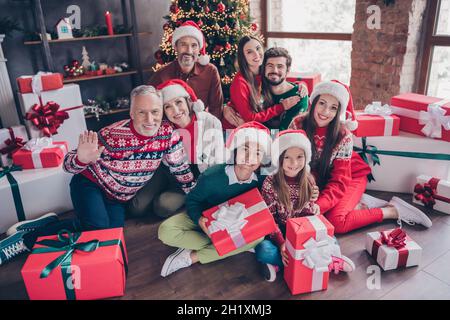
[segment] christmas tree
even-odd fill
[[[82,66],[86,69],[84,70],[89,70],[90,64],[91,66],[90,58],[86,49],[84,45],[82,48]]]
[[[255,33],[258,29],[256,24],[251,22],[249,8],[249,0],[173,0],[170,9],[170,14],[164,17],[168,21],[163,25],[164,32],[160,48],[155,54],[156,64],[153,68],[154,72],[158,70],[166,64],[174,60],[176,58],[174,49],[171,44],[173,30],[189,19],[196,22],[203,32],[206,39],[206,50],[211,62],[217,67],[220,75],[225,99],[227,101],[229,97],[229,86],[237,72],[235,63],[237,52],[238,43],[241,37]]]

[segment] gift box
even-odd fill
[[[25,145],[26,141],[28,141],[28,135],[25,126],[21,125],[17,126],[12,126],[14,127],[0,129],[0,166],[8,166],[12,164],[12,155],[18,150]]]
[[[421,175],[417,177],[416,184],[414,187],[413,202],[420,205],[433,209],[440,212],[450,214],[450,180],[445,180],[436,178],[426,175]]]
[[[271,233],[276,231],[277,227],[272,215],[257,188],[251,190],[207,210],[202,213],[208,219],[206,225],[210,233],[210,237],[219,255],[222,256]]]
[[[438,177],[448,180],[450,173],[450,145],[448,142],[426,138],[409,133],[400,132],[399,136],[385,137],[353,137],[354,147],[354,152],[358,152],[361,156],[371,167],[373,177],[375,180],[367,184],[367,190],[374,190],[405,193],[411,193],[416,183],[416,177],[422,174]]]
[[[39,93],[45,91],[55,90],[63,87],[63,75],[59,73],[48,73],[40,72],[33,76],[22,76],[17,79],[18,88],[20,93]]]
[[[17,166],[13,166],[0,169],[0,202],[1,206],[0,215],[0,234],[4,232],[11,226],[19,221],[37,218],[47,212],[63,213],[73,209],[70,193],[69,184],[73,175],[63,171],[62,167],[42,169],[24,170]]]
[[[408,132],[450,142],[450,100],[443,99],[412,93],[408,93],[391,97],[391,106],[393,113],[397,115],[401,118],[400,129],[402,131]]]
[[[356,119],[358,123],[358,128],[352,133],[357,137],[380,136],[394,136],[399,135],[400,119],[397,115],[373,115],[360,112],[360,113],[356,112]]]
[[[27,119],[26,124],[30,138],[37,138],[45,136],[52,136],[55,141],[67,141],[70,150],[77,148],[78,144],[79,134],[87,130],[79,86],[76,84],[68,84],[57,90],[47,91],[41,92],[40,96],[33,93],[19,94],[19,100],[23,116]]]
[[[420,262],[422,253],[422,248],[414,241],[401,229],[396,229],[378,232],[371,232],[367,233],[365,246],[367,251],[385,271],[397,269],[403,267],[417,266]]]
[[[329,266],[332,262],[332,256],[341,257],[340,249],[334,237],[334,227],[323,215],[287,219],[286,228],[286,240],[285,244],[289,258],[289,262],[284,271],[284,278],[290,290],[293,295],[323,290],[327,289],[329,276]]]
[[[125,291],[127,268],[127,258],[125,242],[122,228],[116,228],[77,233],[72,233],[65,230],[60,231],[57,236],[39,237],[21,271],[28,295],[31,300],[89,300],[123,296]]]
[[[286,80],[290,82],[296,82],[303,81],[307,85],[308,91],[310,96],[314,89],[315,85],[316,85],[322,81],[321,78],[321,74],[319,73],[305,73],[293,72],[289,72],[287,76]]]
[[[63,162],[65,154],[68,152],[68,147],[67,142],[61,141],[54,141],[50,138],[41,138],[33,139],[27,142],[25,146],[13,154],[13,163],[25,169],[31,169],[44,168],[57,167]]]

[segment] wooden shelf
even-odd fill
[[[94,80],[105,78],[116,77],[125,76],[138,73],[135,70],[134,71],[130,71],[117,73],[105,75],[95,76],[83,76],[72,78],[67,78],[63,80],[63,83],[71,83],[83,81]]]
[[[99,115],[100,117],[105,116],[116,114],[120,113],[129,112],[130,109],[128,108],[125,108],[121,109],[114,109],[110,111],[111,112],[105,114],[101,114]],[[95,118],[95,114],[90,114],[85,116],[86,119],[93,118]]]
[[[48,40],[48,43],[61,43],[65,42],[84,41],[97,40],[110,39],[126,37],[130,37],[133,35],[130,33],[126,33],[124,34],[110,35],[106,35],[90,37],[83,37],[67,39],[62,39]],[[43,42],[39,40],[37,41],[26,41],[25,40],[24,45],[37,45],[42,43]],[[153,33],[151,32],[139,32],[138,34],[139,36],[144,35],[150,35]]]

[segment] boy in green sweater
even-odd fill
[[[233,130],[226,144],[229,162],[234,164],[222,164],[211,167],[199,176],[196,187],[187,195],[186,202],[187,213],[181,213],[166,220],[160,225],[158,232],[159,239],[167,245],[179,248],[176,252],[172,254],[166,259],[160,275],[164,277],[174,272],[198,262],[203,264],[219,260],[252,249],[265,238],[259,239],[223,256],[219,256],[209,236],[209,232],[206,226],[206,218],[201,215],[203,211],[226,201],[256,187],[260,188],[265,177],[255,173],[259,168],[265,156],[270,156],[271,141],[269,129],[257,122],[249,122]]]
[[[302,82],[296,82],[294,83],[286,81],[286,78],[291,66],[292,59],[287,50],[280,47],[269,48],[265,53],[262,68],[262,94],[265,106],[270,106],[281,103],[281,100],[296,96],[299,96],[301,99],[295,106],[284,112],[279,116],[273,118],[264,124],[270,129],[287,130],[293,118],[300,113],[308,111],[308,91],[306,85]]]

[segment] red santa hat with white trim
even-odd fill
[[[198,61],[201,65],[206,65],[209,63],[210,59],[206,52],[206,43],[204,35],[201,30],[199,26],[192,20],[188,20],[180,26],[174,30],[172,37],[172,47],[174,48],[177,41],[181,38],[186,36],[195,38],[199,43],[200,51],[200,55]]]
[[[205,107],[202,100],[198,99],[193,89],[184,81],[180,79],[173,79],[165,81],[156,88],[161,91],[163,100],[163,104],[175,98],[181,97],[190,98],[193,104],[192,108],[195,112],[199,112],[204,111]]]
[[[349,87],[343,83],[337,80],[330,81],[325,81],[318,84],[314,89],[309,100],[312,101],[318,96],[325,94],[329,94],[333,96],[340,102],[341,106],[340,119],[343,124],[351,131],[357,130],[358,125],[354,111],[352,96]]]
[[[269,129],[262,124],[256,121],[252,121],[244,124],[232,130],[225,144],[227,153],[227,163],[232,160],[231,158],[233,154],[232,151],[242,146],[247,142],[255,142],[259,144],[262,148],[266,156],[270,157],[271,150],[272,140]]]
[[[282,153],[288,149],[292,147],[296,147],[300,148],[304,150],[305,156],[305,167],[308,173],[310,170],[310,164],[312,152],[311,149],[311,143],[308,138],[304,130],[284,130],[279,132],[273,142],[271,150],[272,164],[278,171],[279,162],[279,158]]]

